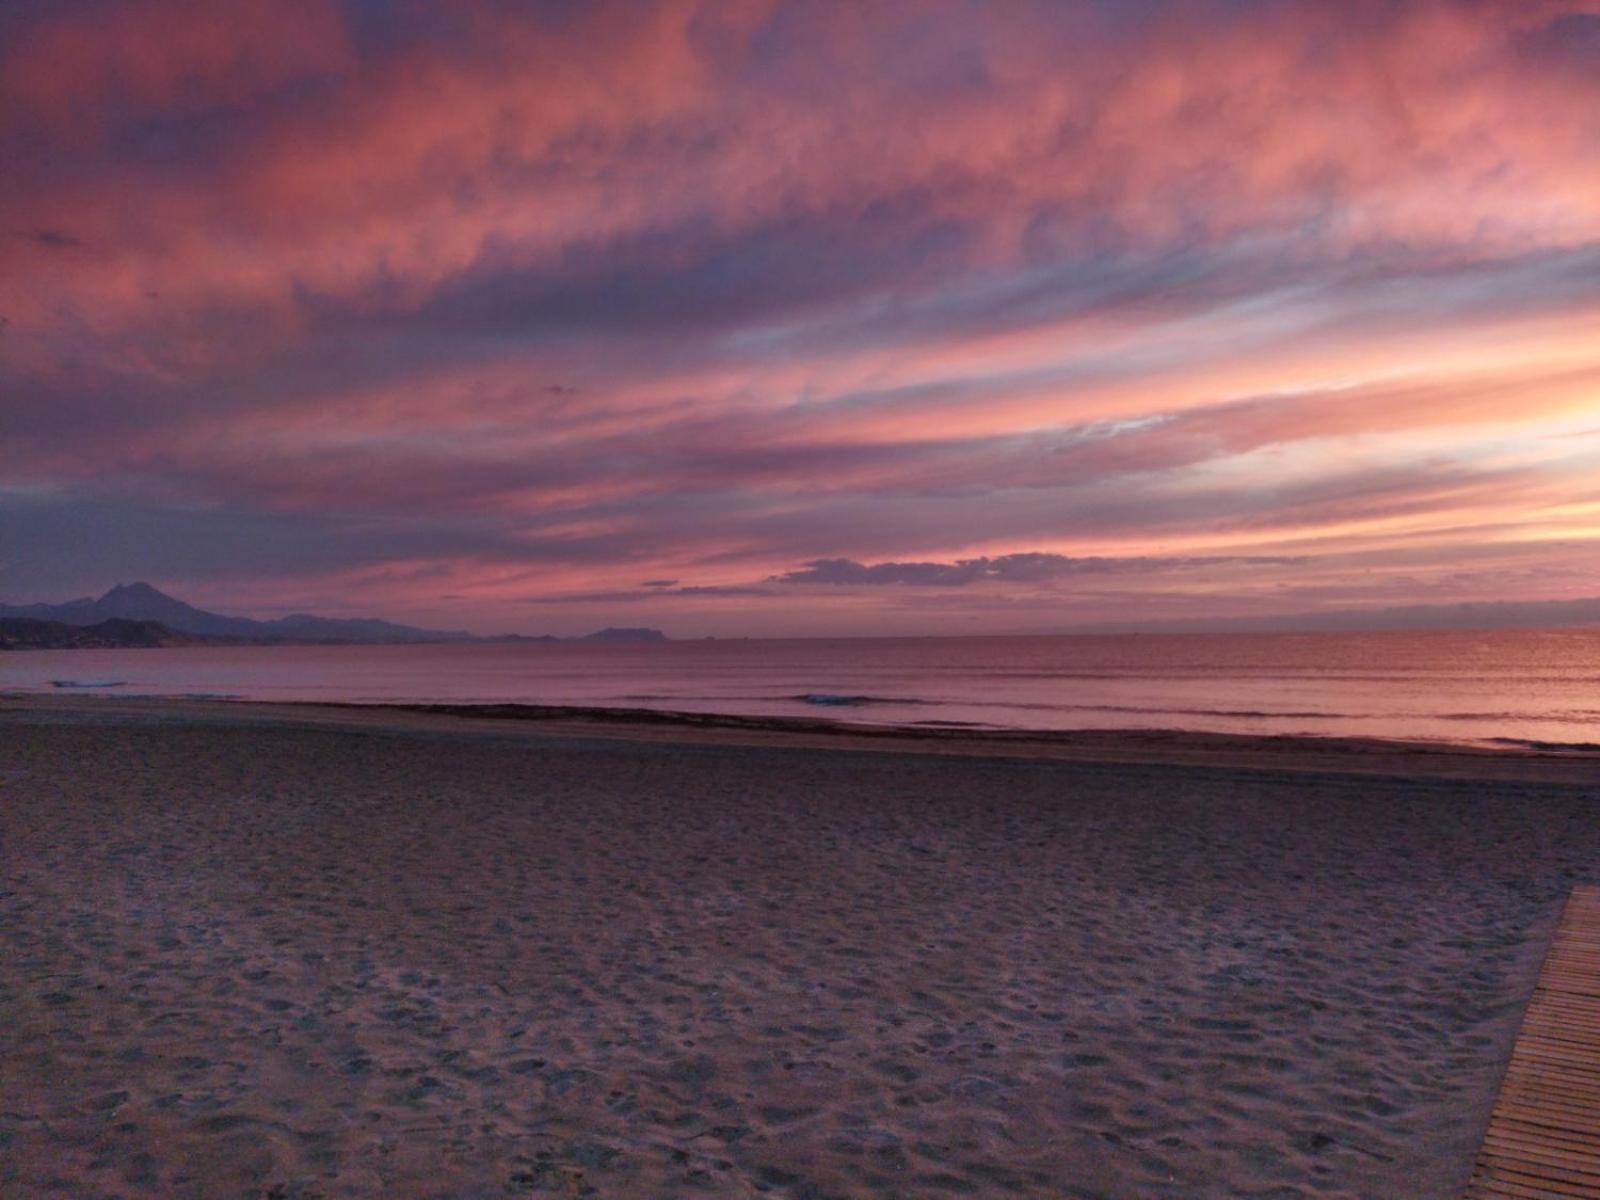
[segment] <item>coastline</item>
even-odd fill
[[[0,718],[8,713],[70,719],[112,719],[309,724],[394,732],[473,733],[511,737],[587,737],[616,740],[735,746],[740,745],[1138,765],[1160,765],[1425,778],[1600,785],[1600,749],[1527,745],[1486,746],[1461,743],[1286,734],[1244,734],[1152,728],[1051,731],[909,725],[880,725],[818,717],[772,717],[583,705],[383,703],[280,701],[0,692]]]

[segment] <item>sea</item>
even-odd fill
[[[851,723],[1042,730],[1149,729],[1374,738],[1600,751],[1600,628],[1536,630],[824,639],[713,639],[651,643],[461,643],[393,645],[279,645],[0,653],[0,693],[66,693],[106,696],[188,696],[287,701],[515,703],[631,708],[768,717],[824,716]]]

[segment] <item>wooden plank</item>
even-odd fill
[[[1524,1177],[1536,1177],[1547,1182],[1549,1186],[1563,1185],[1575,1190],[1574,1194],[1587,1196],[1591,1192],[1600,1191],[1600,1177],[1572,1170],[1567,1163],[1550,1161],[1546,1158],[1532,1158],[1524,1151],[1497,1153],[1485,1149],[1478,1163],[1492,1172],[1514,1172]]]
[[[1568,899],[1526,1011],[1463,1200],[1600,1200],[1600,887],[1575,887]]]
[[[1572,1133],[1592,1137],[1600,1137],[1600,1119],[1595,1110],[1582,1108],[1544,1094],[1537,1095],[1519,1094],[1507,1101],[1497,1104],[1494,1110],[1495,1119],[1516,1121],[1564,1129]]]

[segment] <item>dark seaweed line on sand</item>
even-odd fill
[[[311,707],[382,711],[401,711],[460,717],[539,722],[572,720],[621,725],[651,725],[784,732],[842,733],[894,737],[952,734],[1006,737],[1033,736],[1026,731],[977,726],[953,728],[955,723],[894,725],[876,725],[815,717],[749,716],[734,714],[628,707],[502,703],[468,704],[409,703],[371,703],[336,701],[299,702]]]
[[[1522,757],[1589,757],[1600,748],[1592,744],[1536,743],[1498,739],[1494,748],[1461,744],[1297,734],[1233,734],[1162,728],[1103,730],[1035,730],[941,722],[870,724],[819,717],[761,716],[628,707],[502,703],[466,704],[318,702],[297,702],[305,707],[382,712],[410,712],[454,717],[529,722],[577,721],[599,725],[646,726],[838,735],[888,740],[985,742],[1000,748],[1020,744],[1083,745],[1108,736],[1148,744],[1234,744],[1244,740],[1257,747],[1312,748],[1325,753],[1360,755],[1380,750],[1391,753],[1426,755],[1481,754],[1512,754]]]

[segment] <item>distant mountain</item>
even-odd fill
[[[106,622],[154,623],[168,639],[183,635],[253,641],[392,643],[463,641],[563,641],[552,636],[503,635],[495,638],[478,638],[464,631],[442,631],[404,625],[373,618],[333,618],[301,613],[266,621],[225,615],[200,609],[168,595],[145,582],[117,585],[98,598],[87,597],[56,604],[0,605],[0,619],[18,619],[80,628],[97,627]],[[667,640],[660,630],[642,628],[606,628],[580,640],[634,642]],[[54,643],[61,645],[194,644],[174,641],[154,642],[115,641],[90,643],[78,641]],[[56,636],[35,632],[34,637]]]
[[[639,627],[609,627],[587,635],[579,640],[610,642],[654,642],[667,640],[666,636],[661,630]]]
[[[209,613],[168,596],[144,582],[115,586],[98,599],[83,598],[59,604],[0,605],[0,616],[17,617],[59,622],[76,626],[88,626],[107,620],[152,621],[161,623],[169,629],[206,636],[254,636],[256,622]]]
[[[146,582],[116,585],[98,599],[84,598],[58,604],[0,605],[0,618],[20,618],[59,622],[73,626],[90,626],[108,620],[157,622],[170,631],[204,636],[269,640],[360,642],[401,642],[471,640],[472,635],[461,631],[439,631],[398,624],[371,618],[328,618],[303,613],[266,621],[207,612],[163,593]]]
[[[177,633],[158,622],[113,618],[91,625],[74,625],[59,621],[14,617],[0,617],[0,650],[151,647],[205,644],[209,639],[194,635]]]
[[[410,642],[467,641],[476,639],[466,631],[440,631],[394,623],[375,618],[330,618],[307,614],[293,614],[276,620],[259,623],[271,629],[270,636],[299,641]]]

